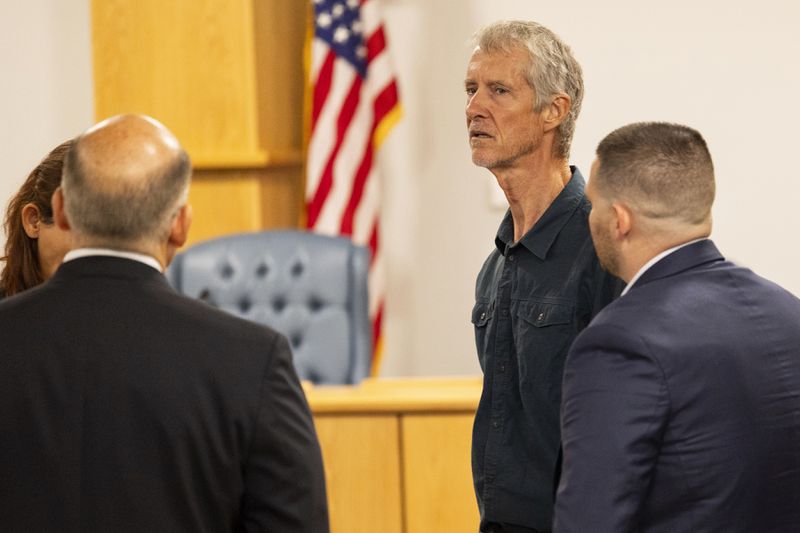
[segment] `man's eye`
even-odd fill
[[[501,87],[495,87],[494,91],[495,91],[496,94],[505,94],[508,92],[505,88]]]
[[[474,95],[476,91],[475,88],[471,87],[467,87],[466,90],[466,94],[470,96]]]

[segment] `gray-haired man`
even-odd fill
[[[484,374],[483,392],[474,424],[472,458],[474,483],[484,532],[550,531],[560,442],[559,415],[563,363],[572,340],[621,289],[621,283],[600,268],[590,236],[588,221],[590,206],[584,195],[584,179],[578,170],[568,164],[570,145],[583,94],[582,70],[569,49],[552,31],[534,22],[498,22],[477,32],[466,76],[466,116],[473,162],[492,171],[511,206],[500,226],[493,249],[477,278],[475,306],[472,315],[479,358]]]

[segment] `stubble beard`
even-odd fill
[[[600,231],[594,230],[591,234],[595,250],[597,256],[601,267],[607,272],[615,276],[619,277],[619,255],[615,249],[609,235],[604,234]]]
[[[542,143],[532,140],[521,146],[510,155],[505,157],[497,156],[493,157],[489,154],[482,155],[473,148],[472,153],[472,160],[474,165],[491,170],[509,168],[513,166],[521,158],[537,151]]]

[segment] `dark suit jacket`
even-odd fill
[[[236,532],[317,533],[329,531],[321,456],[308,406],[295,374],[287,341],[272,330],[234,317],[176,294],[158,271],[138,262],[114,257],[88,257],[64,263],[49,283],[0,302],[0,532]]]
[[[556,503],[555,532],[745,533],[800,532],[800,299],[749,271],[725,261],[711,241],[703,240],[675,251],[647,270],[630,291],[601,312],[575,342],[566,362],[562,403],[563,471]]]

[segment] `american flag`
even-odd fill
[[[384,276],[383,259],[379,242],[380,184],[374,159],[375,153],[401,114],[396,81],[390,64],[384,31],[380,18],[378,0],[312,0],[314,31],[310,46],[309,71],[311,110],[306,173],[307,226],[314,231],[334,235],[347,235],[357,244],[368,246],[372,252],[369,279],[370,313],[373,323],[374,352],[372,368],[375,375],[380,362],[382,340],[381,329],[384,299]]]

